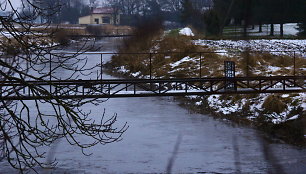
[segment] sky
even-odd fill
[[[21,6],[21,0],[10,0],[15,8],[17,8]],[[96,0],[96,2],[100,3],[104,1],[105,0]],[[6,1],[9,1],[7,0],[0,0],[1,4]],[[89,0],[83,0],[84,2],[89,4]],[[6,11],[10,11],[10,9],[6,9]]]
[[[11,1],[12,5],[13,3],[14,8],[17,8],[21,6],[21,0],[8,0]],[[5,2],[9,1],[7,0],[0,0],[1,4],[2,9],[4,6],[5,6]],[[4,10],[6,11],[10,11],[11,9],[9,6],[8,4],[7,9]],[[0,10],[2,11],[3,9]]]

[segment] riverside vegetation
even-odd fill
[[[224,61],[228,60],[235,61],[236,65],[236,76],[266,76],[283,75],[287,76],[293,74],[293,54],[290,52],[254,52],[250,49],[244,50],[238,50],[234,48],[219,51],[211,45],[201,44],[197,44],[199,40],[196,36],[189,37],[189,36],[180,35],[178,30],[167,32],[160,30],[155,30],[145,26],[140,29],[136,30],[136,37],[124,40],[118,52],[129,53],[141,52],[143,53],[154,52],[163,54],[152,54],[152,72],[153,78],[190,78],[199,77],[199,73],[203,77],[220,77],[224,76],[223,67]],[[291,94],[251,94],[229,95],[193,96],[179,97],[183,105],[193,109],[194,111],[204,113],[210,113],[219,118],[224,118],[253,125],[289,143],[299,145],[305,145],[306,123],[305,109],[306,95],[303,93],[295,93]],[[108,65],[112,72],[118,73],[125,76],[135,78],[149,78],[150,70],[149,54],[140,54],[136,55],[124,54],[122,55],[114,55]],[[296,75],[305,75],[306,65],[306,60],[297,54],[296,56]],[[148,29],[153,31],[148,34],[140,36]],[[209,52],[201,55],[195,52]],[[200,61],[202,67],[200,70]]]

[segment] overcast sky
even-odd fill
[[[11,1],[11,2],[15,9],[16,8],[17,8],[21,6],[21,0],[8,0]],[[5,2],[9,1],[7,0],[0,0],[2,8],[3,6],[4,8]],[[7,8],[6,11],[10,11],[11,9],[7,3],[8,7],[7,5],[8,10]]]
[[[21,6],[21,0],[9,0],[10,1],[11,1],[15,8],[17,8]],[[96,0],[96,2],[100,4],[100,3],[104,1],[105,0]],[[89,4],[89,0],[83,0],[84,2]],[[4,3],[2,2],[9,1],[7,0],[0,0],[1,3]],[[10,9],[7,9],[8,12]]]

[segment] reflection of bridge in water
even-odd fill
[[[1,100],[23,100],[46,99],[64,99],[107,98],[130,97],[168,96],[206,95],[219,94],[241,94],[264,93],[283,93],[306,92],[306,83],[305,85],[306,76],[274,76],[270,77],[245,77],[223,78],[202,78],[180,79],[139,79],[87,80],[72,80],[50,81],[26,81],[22,82],[12,81],[4,81],[0,82]],[[6,91],[6,87],[11,90]]]

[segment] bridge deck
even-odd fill
[[[0,81],[0,90],[1,94],[0,99],[5,100],[24,100],[47,99],[67,99],[100,98],[134,97],[165,96],[207,95],[218,94],[239,94],[262,93],[283,93],[306,92],[306,76],[278,76],[274,77],[251,77],[221,78],[204,78],[182,79],[122,79],[100,80],[75,80],[53,81],[25,81],[21,82],[17,81]]]

